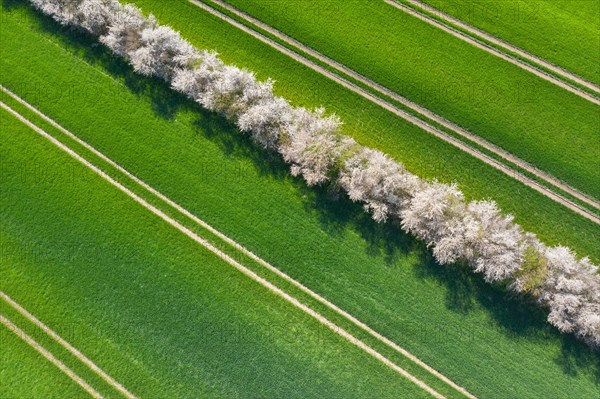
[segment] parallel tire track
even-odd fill
[[[460,31],[443,24],[432,18],[411,8],[392,0],[383,0],[388,4],[431,25],[436,27],[468,43],[500,58],[566,90],[584,99],[597,105],[600,105],[600,99],[578,88],[573,86],[554,76],[524,62],[510,55],[506,54],[491,46],[485,44],[477,39],[465,34]],[[592,91],[594,89],[592,84]]]
[[[448,399],[416,377],[411,374],[375,350],[300,301],[238,262],[189,229],[154,206],[115,180],[106,173],[91,163],[54,137],[28,120],[3,102],[0,101],[0,106],[16,117],[20,121],[78,161],[87,167],[149,211],[181,232],[191,239],[222,259],[242,273],[299,309],[303,311],[351,343],[364,351],[433,396],[438,399]],[[87,361],[89,366],[94,365],[78,351],[63,340],[55,333],[29,314],[25,312],[37,326],[44,326],[47,333],[77,356],[81,356]],[[126,396],[131,399],[137,399],[127,391]],[[6,299],[6,295],[0,292],[0,296]],[[22,309],[13,301],[14,307]]]
[[[434,7],[417,0],[405,0],[415,6],[425,10],[437,16],[449,24],[453,24],[468,32],[476,38],[482,38],[502,48],[506,51],[512,52],[529,61],[540,65],[556,74],[560,78],[573,81],[600,95],[600,87],[567,70],[511,44],[492,35],[484,31],[467,24],[459,19],[451,16]]]
[[[4,316],[0,315],[0,322],[7,328],[15,334],[43,356],[79,385],[88,393],[93,397],[97,399],[105,399],[102,395],[95,390],[86,382],[51,353],[39,344],[22,330]]]
[[[80,361],[88,367],[105,381],[129,399],[139,399],[135,396],[105,372],[88,358],[66,341],[51,329],[26,310],[6,294],[0,290],[0,297],[13,308],[43,331],[60,345],[66,349]],[[2,102],[0,102],[0,106],[8,111],[30,127],[35,126],[28,121]]]
[[[365,98],[435,136],[449,143],[529,187],[591,221],[600,225],[600,217],[579,205],[539,183],[523,175],[518,171],[475,149],[458,139],[436,128],[424,121],[361,88],[349,81],[267,37],[255,30],[239,22],[204,3],[198,0],[188,0],[193,4],[250,35],[300,63],[327,77],[344,87]],[[218,0],[210,0],[218,4],[224,4]],[[377,86],[373,83],[372,88],[377,90]],[[335,68],[335,64],[329,65]],[[455,133],[461,134],[459,130]]]
[[[477,399],[475,396],[424,362],[408,351],[370,327],[350,314],[274,266],[240,244],[190,212],[136,176],[83,140],[63,127],[52,119],[0,84],[0,89],[50,124],[122,173],[130,179],[196,223],[255,261],[267,269],[298,288],[303,292],[351,322],[386,345],[407,358],[470,399]]]

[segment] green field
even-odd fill
[[[0,378],[3,383],[0,387],[0,396],[8,398],[23,398],[27,397],[36,398],[61,399],[65,397],[74,398],[85,398],[90,397],[82,388],[18,337],[2,325],[0,329],[0,336],[2,348],[2,355],[0,359]]]
[[[3,8],[1,77],[0,82],[189,210],[404,347],[479,397],[509,398],[592,397],[597,393],[599,358],[571,337],[562,336],[543,322],[544,316],[518,299],[508,300],[500,289],[491,288],[459,267],[439,268],[421,245],[390,225],[377,226],[357,207],[323,189],[309,189],[290,176],[279,159],[258,149],[217,116],[206,113],[155,80],[141,78],[89,39],[63,29],[18,2],[8,13]],[[168,392],[168,396],[279,397],[419,397],[421,391],[336,336],[329,336],[317,323],[276,298],[77,165],[4,113],[1,148],[3,171],[13,177],[2,191],[2,275],[7,277],[0,287],[59,331],[67,314],[78,328],[73,335],[77,347],[97,357],[113,376],[142,397]],[[551,242],[565,242],[598,260],[598,227],[391,116],[183,1],[179,2],[139,1],[146,11],[152,11],[200,47],[217,48],[225,60],[277,79],[277,91],[301,105],[322,104],[342,117],[345,131],[363,143],[387,150],[421,175],[459,181],[470,197],[492,197],[516,214],[519,221]],[[220,342],[223,334],[246,327],[251,342]],[[49,248],[49,255],[31,261],[26,254]],[[288,342],[290,327],[298,338]]]
[[[318,6],[312,2],[255,0],[230,0],[229,3],[305,44],[420,105],[499,146],[587,194],[600,199],[600,161],[598,154],[600,115],[597,106],[538,77],[398,10],[383,2],[332,0]]]
[[[525,50],[552,63],[577,74],[593,83],[600,84],[600,37],[597,30],[600,25],[600,3],[593,0],[560,0],[498,1],[480,0],[476,1],[454,0],[420,0],[425,3]]]
[[[323,397],[360,398],[373,394],[379,397],[428,397],[419,388],[274,295],[154,216],[19,122],[2,111],[3,171],[5,175],[2,199],[3,290],[46,323],[59,331],[71,325],[71,343],[94,358],[101,367],[139,397]],[[29,379],[21,382],[36,386],[40,381]]]

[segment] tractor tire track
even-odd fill
[[[491,46],[487,45],[476,39],[448,26],[441,23],[430,17],[411,8],[392,0],[383,0],[388,4],[402,11],[450,34],[468,43],[500,58],[533,74],[570,92],[584,99],[597,105],[600,105],[600,99],[578,88],[573,86],[554,76],[524,62],[514,57],[504,53]],[[591,86],[591,90],[596,90],[591,83],[587,83],[586,87]]]
[[[203,228],[207,230],[284,280],[298,288],[303,292],[335,312],[397,352],[407,358],[470,399],[478,398],[424,362],[408,351],[370,327],[347,312],[282,271],[218,230],[137,177],[85,141],[63,127],[55,121],[0,84],[0,89],[50,124],[125,175],[133,181]]]
[[[139,399],[131,393],[115,380],[111,377],[88,358],[66,341],[50,328],[35,317],[2,291],[0,291],[0,298],[16,310],[22,315],[38,327],[59,344],[66,349],[79,360],[105,381],[122,394],[129,399]],[[35,126],[11,109],[2,102],[0,102],[0,106],[8,111],[30,127]]]
[[[505,50],[516,54],[532,63],[540,65],[556,74],[561,79],[573,81],[600,95],[600,87],[565,69],[549,62],[524,50],[494,36],[484,31],[467,24],[457,18],[451,16],[429,5],[417,0],[405,0],[409,3],[437,16],[449,24],[453,24],[470,33],[475,39],[482,38]]]
[[[4,316],[0,315],[0,321],[3,325],[20,338],[58,368],[65,374],[84,389],[88,393],[94,398],[99,399],[105,399],[102,395],[95,390],[86,382],[51,353],[33,339]]]

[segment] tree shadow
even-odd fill
[[[215,113],[207,111],[185,96],[175,91],[163,80],[139,76],[123,58],[113,56],[111,52],[90,35],[77,29],[63,27],[37,10],[33,10],[28,0],[2,0],[3,8],[11,12],[33,13],[36,22],[43,31],[81,59],[124,84],[130,92],[149,101],[155,114],[167,120],[173,120],[178,113],[185,111],[193,113],[193,124],[198,135],[202,135],[218,146],[227,157],[249,160],[260,174],[289,181],[302,199],[307,212],[316,213],[323,229],[333,236],[342,234],[348,229],[356,231],[367,244],[367,253],[374,257],[382,257],[391,268],[399,258],[415,252],[420,253],[419,266],[415,268],[416,276],[421,279],[433,280],[446,287],[445,305],[449,310],[467,315],[478,306],[483,307],[492,317],[505,335],[536,341],[558,340],[561,346],[561,355],[554,361],[563,368],[564,374],[575,375],[582,369],[592,369],[596,383],[600,384],[600,353],[592,351],[584,344],[568,334],[561,334],[546,322],[547,312],[540,308],[528,298],[511,295],[503,286],[489,286],[481,276],[472,273],[468,266],[461,264],[446,266],[438,265],[424,244],[403,232],[399,225],[393,222],[378,224],[363,210],[361,205],[353,202],[335,186],[328,185],[313,187],[306,186],[301,179],[291,177],[288,166],[276,152],[267,150],[255,144],[249,136],[238,131],[235,125]]]
[[[352,225],[353,230],[358,231],[363,240],[367,242],[367,253],[373,256],[383,257],[386,264],[390,266],[398,264],[398,260],[405,257],[416,248],[420,247],[421,243],[414,237],[403,232],[398,223],[388,222],[380,224],[374,221],[371,216],[359,207],[357,216]]]
[[[433,258],[430,251],[423,251],[420,266],[415,272],[419,278],[432,279],[448,288],[445,300],[447,309],[457,312],[467,314],[474,309],[476,305],[483,307],[491,316],[504,335],[511,337],[542,343],[555,340],[561,344],[560,355],[555,358],[555,363],[562,367],[564,373],[573,376],[577,375],[579,370],[586,369],[591,370],[593,378],[596,384],[600,384],[600,353],[591,349],[572,334],[563,334],[546,322],[548,312],[537,305],[531,297],[523,295],[517,295],[501,284],[491,285],[485,282],[481,275],[473,273],[467,265],[461,264],[456,264],[449,266],[438,265]]]
[[[114,79],[122,83],[135,95],[149,100],[155,114],[165,119],[172,120],[178,112],[187,109],[194,103],[185,96],[171,89],[168,83],[158,78],[152,77],[145,77],[135,72],[125,59],[114,56],[110,50],[98,42],[97,38],[82,29],[61,25],[52,19],[31,6],[28,0],[1,0],[6,12],[13,12],[21,14],[24,21],[28,13],[33,15],[37,27],[45,34],[51,37],[53,41],[58,43],[89,65],[109,75]]]
[[[475,309],[477,292],[478,288],[475,283],[476,277],[466,265],[462,264],[457,264],[449,266],[443,266],[438,264],[435,260],[430,250],[428,250],[425,244],[421,242],[420,260],[419,267],[415,272],[418,278],[433,280],[446,286],[445,306],[452,311],[463,314],[467,314]],[[491,289],[487,285],[483,289]]]
[[[189,109],[193,111],[194,116],[192,121],[196,134],[204,137],[208,139],[214,144],[229,158],[244,160],[250,160],[256,171],[261,175],[267,175],[280,179],[288,179],[294,182],[296,187],[300,187],[300,183],[292,179],[289,172],[289,168],[282,158],[274,151],[267,150],[255,144],[250,136],[239,131],[235,125],[220,115],[216,113],[208,111],[189,99]]]
[[[10,11],[14,11],[14,9],[20,6],[25,6],[23,5],[29,6],[29,3],[25,0],[2,0],[3,7],[7,10]]]

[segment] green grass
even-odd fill
[[[598,128],[600,117],[597,106],[496,57],[472,46],[383,2],[371,2],[334,0],[323,4],[293,1],[247,0],[230,0],[231,4],[360,73],[490,141],[591,196],[600,198],[600,161],[598,157]]]
[[[560,66],[596,84],[600,84],[600,38],[597,31],[600,24],[600,4],[593,0],[557,0],[513,1],[493,1],[486,0],[477,2],[460,0],[423,0],[423,2],[497,37],[521,48],[556,65]]]
[[[456,180],[468,198],[494,198],[503,210],[515,215],[517,221],[530,231],[537,233],[545,242],[554,245],[559,243],[570,246],[581,254],[588,254],[596,263],[600,258],[600,251],[594,238],[600,233],[599,227],[488,166],[393,116],[315,73],[310,72],[281,55],[232,28],[200,13],[191,13],[197,8],[183,1],[184,12],[171,18],[187,18],[179,26],[200,47],[217,48],[228,61],[257,70],[261,77],[273,76],[278,82],[277,91],[301,105],[312,106],[322,104],[342,117],[345,131],[363,144],[384,150],[407,165],[410,170],[425,178],[437,178],[447,182]],[[77,80],[56,74],[48,83],[46,78],[56,66],[47,63],[54,55],[29,60],[36,65],[39,74],[19,61],[21,57],[27,57],[38,52],[47,53],[51,47],[33,43],[39,36],[24,44],[13,32],[4,32],[8,39],[2,49],[7,55],[2,58],[5,66],[2,75],[3,82],[36,103],[47,102],[42,109],[48,112],[54,110],[63,114],[78,96],[85,96],[86,105],[80,107],[77,129],[89,132],[90,127],[85,118],[98,117],[96,109],[106,114],[114,113],[112,107],[101,109],[104,99],[96,96],[94,84],[78,86]],[[86,62],[94,64],[113,73],[116,79],[124,80],[129,89],[136,93],[147,93],[157,114],[167,119],[173,118],[178,108],[177,102],[157,94],[154,84],[122,72],[123,63],[115,62],[97,46],[91,49],[92,41],[77,42],[72,35],[67,39],[63,31],[56,31],[56,26],[51,24],[42,28],[52,31],[43,36],[46,40],[50,37],[81,57]],[[14,9],[15,18],[23,18],[27,23],[40,24],[29,20],[26,5]],[[117,130],[131,123],[127,117],[111,122]],[[70,71],[85,64],[81,61],[64,67]],[[199,31],[207,31],[214,30],[215,35],[194,35]],[[265,155],[253,150],[253,159],[261,158]],[[212,164],[207,171],[220,170],[219,166]],[[120,95],[120,88],[113,92],[105,96]],[[86,82],[90,79],[84,74],[79,80]],[[7,16],[5,25],[10,25],[11,19]],[[226,34],[218,35],[219,30],[224,30]],[[108,147],[113,146],[110,141],[105,142]],[[373,136],[372,131],[378,132],[378,137]]]
[[[189,229],[210,242],[214,246],[251,269],[260,276],[272,282],[314,309],[370,346],[409,372],[449,398],[462,398],[463,396],[409,359],[391,349],[343,317],[322,304],[302,291],[241,252],[208,230],[195,224],[163,201],[124,176],[122,172],[113,167],[73,140],[67,137],[57,129],[11,98],[7,99],[10,106],[14,108],[28,119],[52,134],[68,146],[84,156],[129,189]]]
[[[62,399],[66,397],[77,399],[90,397],[81,387],[29,345],[3,325],[0,325],[0,347],[2,351],[0,358],[0,378],[3,382],[0,386],[0,398],[35,398]]]
[[[278,297],[240,273],[144,209],[32,131],[2,111],[2,151],[4,179],[2,202],[2,289],[57,331],[71,327],[71,343],[95,360],[100,367],[141,397],[330,397],[428,397],[421,389]],[[39,174],[40,169],[55,176],[48,178]]]
[[[2,82],[121,164],[199,216],[398,343],[479,396],[507,398],[519,397],[538,398],[565,396],[588,398],[597,388],[598,358],[570,337],[561,336],[543,322],[543,317],[534,307],[517,300],[507,300],[501,291],[489,288],[480,279],[457,267],[442,269],[431,261],[423,247],[391,225],[378,226],[345,199],[336,200],[324,189],[306,189],[298,180],[290,178],[281,162],[258,149],[218,117],[205,113],[156,81],[140,78],[120,62],[114,60],[100,47],[90,48],[90,41],[60,29],[46,19],[31,16],[27,8],[16,8],[13,13],[24,12],[21,25],[7,15],[2,26],[3,52]],[[384,113],[349,94],[222,24],[186,8],[185,3],[172,3],[184,9],[167,7],[159,15],[166,21],[204,47],[219,48],[224,58],[259,71],[260,76],[275,76],[280,91],[308,105],[324,98],[344,117],[346,130],[368,142],[369,127],[402,128],[396,152],[418,169],[431,175],[445,169],[444,179],[461,176],[461,180],[479,182],[471,185],[472,194],[481,186],[513,197],[520,192],[517,184],[489,170],[489,180],[482,181],[475,162],[463,164],[462,154],[406,128]],[[561,211],[550,203],[541,208],[545,215],[523,214],[548,220],[548,233],[561,241],[565,226],[556,222]],[[426,154],[439,149],[438,156],[447,156],[446,163],[428,164]],[[417,143],[421,138],[424,152],[401,150],[408,139]],[[531,201],[514,201],[510,201],[526,211]],[[46,242],[39,247],[61,248],[60,243]],[[573,223],[571,241],[582,231]],[[159,12],[164,3],[155,2],[152,11]],[[112,259],[103,264],[124,268]],[[590,249],[596,229],[589,230]],[[157,251],[150,264],[163,258]],[[163,288],[164,296],[177,287]],[[177,254],[169,254],[168,260],[178,260]],[[18,62],[26,54],[27,66]],[[351,118],[357,108],[365,111]],[[107,280],[106,291],[114,283]],[[367,124],[359,125],[364,115]],[[102,206],[113,202],[103,199]],[[343,106],[333,106],[344,99]],[[81,59],[95,66],[86,66]]]

